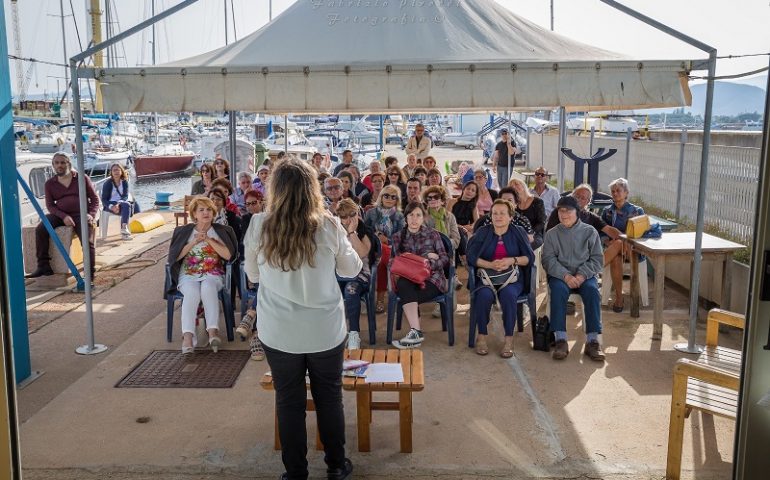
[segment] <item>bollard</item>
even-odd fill
[[[155,197],[155,205],[158,210],[170,210],[170,197],[174,194],[171,192],[156,192]]]

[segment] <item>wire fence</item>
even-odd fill
[[[590,135],[568,136],[566,146],[579,156],[588,158],[591,147],[595,153],[598,148],[617,148],[617,153],[599,164],[599,189],[606,192],[611,181],[619,177],[626,177],[629,181],[631,196],[639,196],[647,203],[669,212],[675,217],[690,223],[696,222],[702,144],[688,143],[684,138],[679,142],[666,142],[639,140],[628,140],[624,137],[611,137],[596,135],[592,142]],[[760,148],[711,145],[710,150],[705,219],[706,223],[714,225],[745,243],[752,239],[758,182],[760,155]],[[528,146],[529,164],[531,168],[542,165],[550,172],[558,172],[558,134],[539,134],[532,132]],[[565,180],[574,181],[574,163],[565,156]]]

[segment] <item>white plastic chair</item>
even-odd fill
[[[107,236],[109,221],[111,217],[116,216],[107,209],[102,209],[101,214],[99,219],[100,235],[100,239],[104,240]]]
[[[642,305],[646,307],[649,306],[648,275],[647,272],[647,261],[645,257],[645,260],[639,262],[639,277],[641,300]],[[608,264],[604,269],[602,275],[602,281],[601,292],[602,304],[609,305],[610,297],[612,290],[612,283],[611,270]],[[623,276],[631,276],[631,264],[623,262]]]

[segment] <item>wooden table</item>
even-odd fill
[[[655,271],[653,328],[653,340],[660,340],[662,335],[662,321],[664,302],[665,263],[667,258],[688,258],[691,262],[694,258],[695,242],[695,232],[685,232],[681,233],[664,233],[660,239],[631,239],[622,234],[623,240],[629,243],[634,252],[647,256],[652,263]],[[721,308],[729,310],[732,278],[731,265],[733,253],[746,246],[704,233],[702,241],[702,255],[704,260],[717,260],[723,262],[722,297]],[[640,300],[639,271],[638,255],[631,255],[632,268],[631,285],[631,317],[639,317]]]
[[[404,382],[396,383],[366,383],[364,378],[350,377],[343,377],[343,390],[356,392],[357,404],[358,449],[362,452],[371,452],[370,427],[372,420],[372,411],[377,410],[399,411],[400,439],[401,453],[412,453],[412,427],[413,419],[412,392],[422,391],[424,387],[423,355],[421,350],[405,350],[391,349],[385,350],[361,349],[350,352],[345,351],[346,358],[366,360],[371,363],[401,363]],[[373,392],[390,392],[398,394],[398,401],[373,401]],[[264,390],[274,390],[272,376],[265,374],[259,382]],[[279,451],[281,447],[276,416],[275,421],[274,448]],[[306,406],[307,411],[315,411],[315,405],[312,398],[308,398]],[[316,440],[316,448],[320,451],[323,447],[318,434]]]
[[[349,352],[349,358],[366,360],[372,363],[400,363],[402,367],[404,382],[398,383],[366,383],[364,378],[343,377],[343,389],[356,392],[357,408],[358,448],[360,452],[371,452],[370,433],[370,424],[372,420],[372,411],[377,410],[399,411],[400,439],[401,453],[412,453],[412,427],[413,419],[412,392],[422,391],[424,387],[423,355],[421,350],[404,350],[392,349],[384,350],[362,349]],[[373,392],[390,392],[398,394],[398,401],[373,401]]]

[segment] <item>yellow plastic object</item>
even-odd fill
[[[165,220],[163,216],[157,213],[148,212],[146,213],[140,213],[133,216],[131,221],[129,227],[131,233],[144,233],[156,228],[163,226],[165,224]]]

